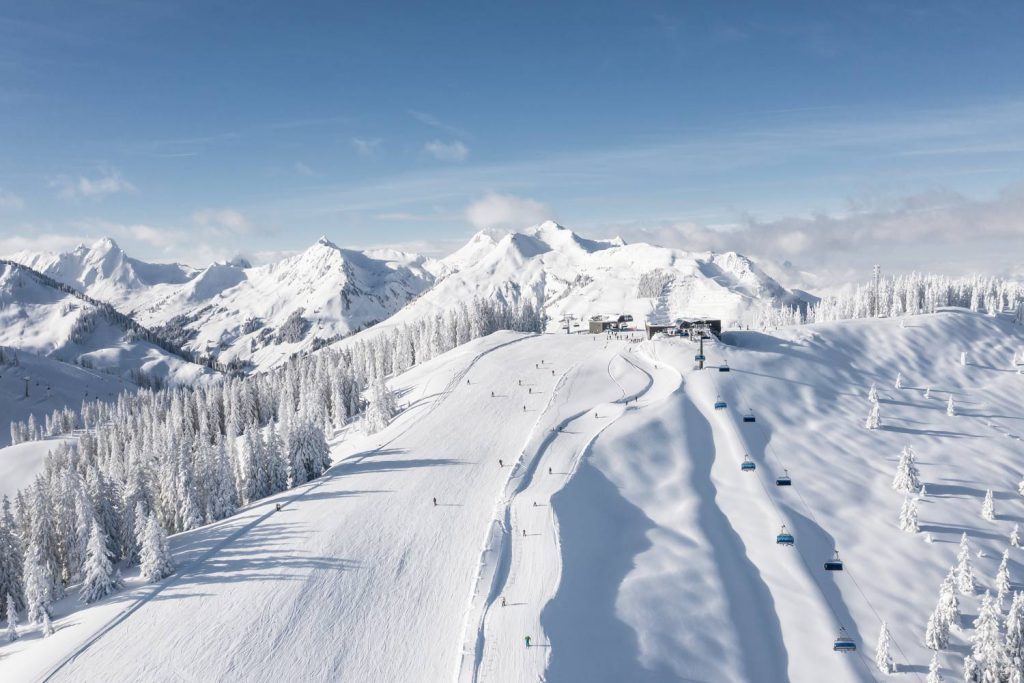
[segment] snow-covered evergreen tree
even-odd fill
[[[872,383],[868,393],[868,399],[871,404],[876,404],[879,402],[877,389],[875,383]]]
[[[894,388],[898,390],[902,390],[902,374],[898,371],[894,384]]]
[[[876,656],[875,661],[877,666],[882,673],[889,674],[897,672],[895,663],[890,652],[890,634],[886,622],[883,621],[881,627],[876,648]]]
[[[1011,586],[1008,563],[1009,561],[1009,550],[1004,550],[1001,562],[998,569],[995,582],[997,594],[996,599],[997,606],[1002,609],[1005,597],[1011,591]]]
[[[87,603],[92,603],[108,595],[121,585],[120,574],[111,561],[108,546],[108,540],[97,522],[93,519],[87,551],[84,572],[84,578],[80,590],[81,599]]]
[[[910,533],[918,533],[920,530],[918,516],[918,508],[916,498],[905,497],[900,513],[899,528]]]
[[[24,593],[22,585],[22,575],[23,561],[15,521],[11,511],[9,499],[4,495],[0,509],[0,595],[11,596],[17,609],[24,609]],[[0,604],[4,609],[0,616],[6,618],[6,604]]]
[[[892,485],[893,489],[900,492],[911,493],[919,491],[922,485],[921,484],[913,450],[909,447],[904,447],[899,460],[897,470]]]
[[[957,562],[954,570],[956,586],[961,594],[973,594],[976,589],[976,584],[971,562],[967,534],[963,532],[957,557]]]
[[[925,635],[925,646],[934,650],[940,650],[944,649],[948,646],[949,636],[949,626],[944,619],[942,614],[940,605],[932,612],[927,621]]]
[[[982,599],[978,615],[974,622],[974,632],[971,637],[972,645],[971,654],[965,660],[965,678],[972,683],[985,683],[1002,681],[1007,667],[1005,648],[1000,628],[1000,614],[990,594],[986,591]]]
[[[1015,524],[1010,536],[1009,540],[1009,544],[1013,547],[1021,547],[1021,540],[1020,533],[1019,524]]]
[[[881,425],[879,410],[879,406],[877,403],[873,403],[870,410],[869,415],[865,423],[865,427],[868,429],[874,430],[878,429]]]
[[[947,416],[955,416],[956,414],[955,407],[952,395],[949,395],[947,403],[946,412]]]
[[[1024,593],[1018,592],[1014,593],[1005,623],[1005,637],[1006,655],[1010,668],[1024,674]]]
[[[992,489],[988,489],[984,499],[981,514],[982,518],[989,521],[995,521],[994,497]]]
[[[12,642],[18,639],[19,636],[17,628],[17,611],[13,595],[9,593],[6,595],[5,608],[6,618],[7,622],[6,635],[8,642]]]
[[[147,521],[141,553],[141,575],[147,582],[156,582],[168,576],[174,572],[174,563],[168,546],[166,533],[156,518],[155,514],[150,514]]]
[[[931,388],[929,385],[925,390],[923,395],[925,399],[930,399],[930,392]]]
[[[44,638],[54,634],[54,630],[51,620],[51,617],[48,611],[42,613],[41,624],[41,631]]]

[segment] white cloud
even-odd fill
[[[194,221],[200,226],[209,230],[215,235],[241,235],[251,232],[252,226],[242,213],[234,209],[228,208],[215,209],[209,208],[197,211],[193,215]]]
[[[24,207],[24,200],[18,195],[12,192],[0,189],[0,209],[20,209]]]
[[[461,162],[467,160],[469,153],[469,149],[465,144],[458,140],[448,143],[438,140],[434,140],[426,143],[423,149],[439,160],[444,161],[448,161]]]
[[[544,204],[538,201],[506,194],[492,192],[468,206],[465,210],[465,216],[468,222],[478,229],[497,228],[520,228],[539,223],[550,217],[550,209]]]
[[[90,178],[83,176],[74,177],[66,176],[59,176],[52,181],[51,185],[59,188],[59,196],[63,199],[73,200],[83,198],[100,198],[106,195],[137,190],[132,184],[123,178],[119,171],[109,170],[94,178]]]
[[[70,235],[55,233],[44,233],[32,234],[32,228],[23,226],[17,229],[18,234],[8,237],[0,237],[0,255],[7,256],[19,251],[42,252],[61,252],[69,250],[78,244],[91,239],[80,234]]]
[[[360,156],[367,157],[373,156],[376,152],[382,141],[380,138],[365,139],[367,138],[351,137],[351,143],[353,147]]]

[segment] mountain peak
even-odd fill
[[[120,248],[113,238],[109,237],[103,237],[95,242],[90,248],[91,251],[104,253],[114,251],[120,251]]]
[[[322,246],[329,247],[334,249],[338,249],[337,245],[324,235],[321,235],[317,241],[315,246]]]

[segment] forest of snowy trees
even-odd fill
[[[1003,311],[1016,311],[1024,302],[1024,286],[1015,281],[994,277],[951,278],[943,276],[912,273],[879,280],[877,302],[873,284],[860,285],[850,292],[826,297],[802,311],[798,307],[765,308],[756,314],[753,326],[760,329],[769,329],[789,325],[881,316],[891,317],[935,312],[941,306],[956,306],[993,314]]]
[[[9,603],[46,629],[51,604],[73,584],[81,583],[83,600],[97,599],[118,586],[117,563],[140,564],[147,579],[158,580],[173,570],[165,537],[225,518],[245,504],[319,477],[332,463],[326,436],[359,418],[368,433],[384,428],[396,412],[395,400],[383,380],[459,345],[501,329],[538,333],[544,328],[543,314],[528,302],[517,308],[478,300],[447,313],[386,331],[337,350],[329,348],[295,359],[277,370],[245,378],[229,377],[209,385],[122,394],[115,403],[88,402],[78,411],[56,411],[39,426],[34,419],[10,426],[15,442],[81,430],[76,446],[60,445],[47,455],[42,473],[11,502],[5,496],[0,513],[0,618],[5,618]]]

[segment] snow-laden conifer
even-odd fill
[[[984,499],[981,514],[982,518],[989,521],[996,521],[995,512],[993,491],[988,488]]]
[[[156,582],[168,576],[174,572],[174,563],[168,546],[166,533],[157,520],[155,514],[150,514],[147,521],[141,554],[141,575],[147,582]]]
[[[877,666],[882,673],[889,674],[897,672],[896,666],[890,651],[890,641],[891,637],[886,622],[883,621],[881,627],[877,644],[875,661]]]
[[[944,683],[944,679],[940,672],[940,669],[938,661],[938,653],[934,652],[930,662],[928,674],[926,679],[926,683]]]
[[[1008,549],[1003,552],[1002,559],[998,568],[995,582],[997,594],[996,595],[996,603],[998,608],[1002,609],[1004,602],[1005,596],[1009,594],[1011,587],[1008,562],[1009,562],[1009,551]]]
[[[916,498],[905,497],[900,513],[899,526],[901,530],[911,533],[918,533],[920,530],[918,516],[918,508]]]
[[[877,389],[875,383],[873,382],[869,390],[868,394],[868,398],[869,402],[873,404],[877,404],[879,400],[878,395]]]
[[[874,430],[878,429],[881,425],[879,410],[879,406],[877,403],[873,403],[865,423],[865,427],[868,429]]]
[[[946,412],[947,416],[955,416],[956,412],[954,403],[952,395],[949,395],[947,403]]]
[[[1012,670],[1024,672],[1024,594],[1018,591],[1013,594],[1010,607],[1005,623],[1005,643],[1007,660]]]
[[[894,388],[898,390],[902,389],[902,374],[898,371],[894,384]]]
[[[986,591],[981,601],[978,615],[974,622],[974,631],[971,637],[972,647],[971,654],[965,660],[965,678],[972,683],[981,683],[998,682],[1005,679],[1004,675],[1007,667],[1005,647],[1000,629],[1000,613],[988,591]]]
[[[1021,540],[1020,533],[1019,524],[1015,524],[1010,536],[1009,540],[1009,544],[1013,547],[1021,547]]]
[[[954,572],[957,590],[962,594],[973,594],[976,589],[976,584],[971,562],[967,534],[963,533],[961,539]]]
[[[121,585],[119,572],[114,566],[110,558],[110,552],[107,546],[108,540],[97,522],[93,520],[88,544],[84,569],[84,577],[80,590],[81,599],[87,603],[92,603],[108,595]]]
[[[915,456],[912,448],[908,447],[904,447],[901,453],[896,472],[892,485],[893,489],[900,492],[909,493],[918,492],[922,486],[919,476],[919,472],[916,465]]]
[[[13,595],[9,593],[6,596],[5,610],[7,623],[6,632],[6,639],[10,642],[17,640],[19,636],[17,626],[17,611]]]

